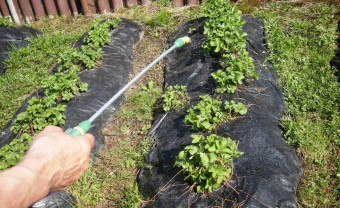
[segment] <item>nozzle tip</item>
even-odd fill
[[[183,37],[182,37],[176,40],[174,44],[178,48],[182,47],[182,46],[191,42],[191,38],[187,36]]]
[[[191,38],[187,36],[181,38],[184,40],[185,44],[190,43],[191,43]]]

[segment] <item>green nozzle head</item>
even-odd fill
[[[66,130],[66,133],[76,136],[80,136],[85,134],[91,127],[91,122],[88,120],[86,120],[82,122],[77,126],[73,128]]]
[[[176,40],[174,44],[177,48],[179,48],[186,44],[190,43],[191,41],[191,39],[187,36],[183,37],[182,37]]]

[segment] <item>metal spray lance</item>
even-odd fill
[[[182,37],[176,40],[173,46],[164,52],[145,68],[130,81],[122,88],[108,101],[97,111],[87,120],[85,120],[80,123],[75,127],[67,129],[66,133],[76,136],[84,135],[91,127],[93,121],[99,116],[116,100],[132,85],[140,78],[159,61],[171,52],[177,48],[179,48],[186,44],[190,43],[191,39],[190,38],[186,36],[187,37]]]

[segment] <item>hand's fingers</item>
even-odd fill
[[[95,140],[95,139],[93,135],[91,134],[87,134],[89,133],[86,134],[80,137],[83,137],[81,138],[85,140],[88,145],[89,145],[89,146],[91,150],[94,144]]]
[[[51,133],[52,132],[63,132],[63,129],[59,127],[50,125],[46,126],[43,130],[42,133],[45,132]]]
[[[34,139],[33,142],[42,137],[48,136],[52,133],[59,132],[63,132],[63,131],[60,127],[49,125],[50,126],[46,126]]]
[[[51,134],[52,133],[59,132],[63,132],[62,128],[55,126],[54,126],[48,125],[50,126],[46,126],[37,136],[38,137],[46,136]]]

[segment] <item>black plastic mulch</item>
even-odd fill
[[[36,36],[41,34],[42,33],[38,30],[28,27],[22,27],[11,26],[7,27],[0,27],[0,74],[4,74],[6,70],[5,65],[4,63],[8,56],[10,52],[13,48],[18,48],[22,47],[27,46],[29,42],[28,38],[32,36]]]
[[[247,34],[247,49],[254,61],[256,70],[260,77],[258,80],[246,80],[244,85],[239,86],[236,93],[218,95],[214,93],[215,84],[210,75],[214,71],[219,69],[219,57],[205,57],[202,47],[205,38],[203,34],[204,19],[196,19],[182,26],[170,37],[168,42],[172,44],[176,38],[186,35],[190,28],[196,28],[195,33],[189,36],[193,39],[191,44],[169,55],[166,65],[165,86],[178,84],[187,86],[190,99],[190,103],[182,109],[172,111],[158,115],[150,131],[150,136],[156,141],[147,158],[149,165],[141,170],[138,177],[138,181],[141,193],[150,201],[147,207],[230,207],[234,206],[249,207],[296,207],[295,194],[301,173],[300,162],[293,149],[283,140],[279,121],[285,106],[281,89],[277,83],[277,74],[270,69],[270,65],[265,60],[268,54],[264,38],[263,21],[246,14],[243,18],[247,21],[243,29]],[[222,185],[220,189],[211,194],[197,194],[190,181],[184,181],[185,175],[180,172],[180,168],[174,166],[175,158],[183,148],[191,143],[191,134],[200,132],[192,130],[190,126],[182,123],[188,108],[198,102],[198,97],[203,94],[210,94],[214,97],[223,100],[231,100],[240,101],[248,105],[248,112],[245,116],[236,118],[219,126],[214,133],[223,136],[228,136],[238,142],[238,148],[245,154],[233,162],[233,176],[229,182]]]

